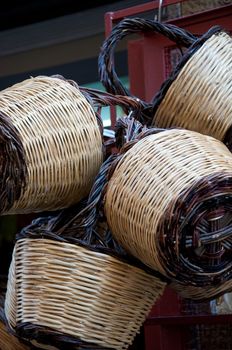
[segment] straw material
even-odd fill
[[[175,282],[183,285],[200,287],[211,286],[215,294],[223,292],[217,286],[231,279],[232,265],[231,257],[232,187],[232,155],[221,142],[210,137],[189,131],[172,129],[145,137],[130,149],[126,153],[119,161],[108,184],[105,201],[105,212],[111,230],[116,240],[130,253],[149,266]],[[208,298],[205,293],[201,298]]]
[[[20,159],[25,161],[26,169],[24,169],[24,187],[18,190],[20,194],[19,199],[13,202],[10,210],[6,204],[4,214],[14,214],[50,210],[67,207],[83,198],[89,191],[103,159],[102,146],[102,139],[95,113],[92,107],[77,87],[62,79],[51,77],[36,77],[24,81],[0,92],[0,109],[15,129],[17,134],[17,141],[22,144],[23,152]],[[17,166],[8,160],[5,167],[10,174]],[[8,201],[12,191],[8,191],[6,201]],[[0,157],[4,160],[4,154]]]
[[[167,127],[176,126],[200,132],[214,137],[223,141],[228,131],[232,125],[232,105],[231,101],[232,91],[232,38],[227,34],[221,31],[221,33],[211,36],[204,44],[188,61],[180,71],[178,76],[172,83],[157,110],[152,123],[159,127]]]
[[[89,250],[84,247],[62,242],[58,242],[47,239],[22,239],[17,241],[10,271],[5,308],[6,316],[10,325],[13,329],[17,326],[29,324],[48,328],[62,334],[79,338],[83,341],[99,345],[107,348],[126,349],[140,328],[154,302],[161,294],[164,287],[164,283],[140,269],[120,261],[112,256]]]

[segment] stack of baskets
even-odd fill
[[[153,136],[149,136],[132,148],[120,161],[109,183],[105,207],[106,215],[114,236],[125,249],[152,268],[157,270],[170,279],[170,285],[185,297],[200,300],[213,298],[232,289],[231,232],[231,163],[232,137],[231,133],[232,119],[232,106],[231,102],[232,90],[232,37],[219,27],[214,27],[199,38],[187,31],[172,25],[138,18],[124,20],[114,27],[111,34],[104,43],[99,58],[99,69],[102,82],[109,92],[133,97],[119,80],[112,63],[115,45],[128,34],[139,33],[144,34],[152,32],[162,34],[177,44],[187,49],[180,63],[163,85],[152,101],[148,103],[140,115],[140,121],[150,126],[172,129]],[[217,140],[223,141],[227,147]]]
[[[72,81],[67,81],[60,76],[33,78],[1,92],[5,110],[6,121],[12,129],[18,146],[16,160],[20,160],[17,166],[6,159],[9,174],[12,169],[22,174],[22,180],[16,189],[12,188],[13,195],[3,208],[2,214],[25,213],[36,211],[48,211],[66,208],[62,212],[38,219],[17,235],[11,266],[9,272],[4,311],[8,326],[13,334],[29,344],[38,348],[77,349],[126,349],[131,344],[155,301],[162,293],[166,285],[166,280],[127,254],[113,239],[105,222],[101,222],[99,203],[105,184],[109,166],[114,158],[108,160],[100,167],[104,157],[103,141],[99,110],[103,106],[117,104],[129,113],[136,116],[143,107],[138,101],[125,97],[118,97],[97,91],[79,87]],[[90,189],[98,172],[99,172],[90,194]],[[11,184],[8,176],[5,184]],[[21,160],[23,168],[18,170]],[[9,138],[9,147],[13,147]]]
[[[112,34],[104,43],[99,59],[101,77],[107,89],[115,95],[82,88],[60,76],[32,78],[0,93],[2,147],[1,166],[3,172],[1,214],[63,210],[38,219],[18,233],[9,272],[4,312],[7,323],[12,333],[37,348],[67,349],[127,349],[135,337],[152,306],[168,284],[184,297],[199,300],[208,300],[231,290],[232,264],[231,256],[232,238],[232,155],[222,141],[230,145],[231,81],[231,58],[226,49],[232,49],[232,39],[217,27],[199,38],[177,27],[140,19],[127,19],[114,28]],[[157,31],[189,49],[178,68],[164,85],[152,103],[146,103],[129,94],[118,81],[112,62],[115,44],[128,33]],[[120,104],[128,116],[118,122],[116,136],[118,152],[105,159],[99,111],[100,106]],[[215,68],[219,60],[225,71]],[[194,94],[196,84],[198,99]]]

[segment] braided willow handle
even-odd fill
[[[191,33],[185,30],[170,24],[166,24],[156,21],[139,18],[134,18],[132,19],[126,19],[122,21],[117,25],[113,29],[110,35],[104,42],[102,46],[98,61],[98,67],[99,71],[100,79],[102,83],[105,87],[107,91],[113,94],[123,95],[127,96],[131,96],[130,92],[123,86],[118,77],[115,71],[113,60],[114,52],[117,43],[125,37],[130,34],[134,34],[136,33],[140,34],[149,33],[159,33],[163,35],[172,41],[181,46],[189,47],[196,41],[197,37]]]
[[[120,106],[127,115],[131,113],[135,118],[137,117],[140,121],[141,117],[140,116],[147,107],[148,109],[148,104],[136,98],[128,96],[119,95],[115,95],[102,91],[95,89],[82,87],[78,87],[82,93],[86,98],[94,107],[99,108],[107,106]]]

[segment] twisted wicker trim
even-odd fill
[[[0,194],[0,213],[10,209],[13,205],[16,200],[18,200],[21,195],[24,191],[27,183],[27,177],[28,175],[26,163],[25,153],[21,139],[19,134],[9,117],[4,114],[0,111],[0,123],[1,127],[0,132],[0,140],[1,144],[0,153],[0,171],[1,175]]]
[[[48,345],[48,346],[52,344],[52,350],[55,346],[59,350],[59,349],[76,350],[112,350],[112,348],[103,347],[92,343],[86,342],[73,336],[59,332],[53,330],[48,327],[44,327],[35,325],[31,323],[22,323],[17,325],[15,329],[15,334],[22,339],[27,339],[28,341],[36,346],[36,348],[43,349],[43,345]]]
[[[80,87],[80,90],[89,102],[91,104],[95,107],[99,108],[99,109],[105,106],[119,106],[123,109],[126,114],[129,114],[137,119],[138,119],[144,108],[144,105],[142,101],[128,96],[118,95],[113,95],[109,93],[101,91],[95,89]]]
[[[203,178],[196,182],[189,188],[180,193],[177,200],[172,201],[164,213],[158,227],[159,236],[158,240],[159,244],[158,248],[161,265],[165,267],[166,273],[173,274],[175,280],[184,285],[190,285],[200,287],[215,285],[221,285],[227,281],[231,281],[232,287],[232,263],[230,253],[232,249],[231,235],[232,223],[225,223],[223,227],[215,227],[214,231],[208,232],[202,221],[207,219],[205,217],[205,212],[213,209],[222,207],[229,212],[232,212],[232,193],[229,193],[229,189],[232,188],[232,175],[218,172]],[[206,251],[201,255],[202,262],[199,267],[199,256],[193,256],[189,255],[188,251],[191,247],[196,249],[202,246],[207,247]],[[222,246],[227,250],[222,261],[219,250],[211,250],[217,241],[222,242]],[[223,214],[223,211],[218,210],[212,213],[212,219]],[[179,249],[172,243],[176,240],[179,240]],[[212,261],[212,265],[207,264],[207,260],[204,262],[207,258]],[[199,231],[195,228],[199,225]],[[171,214],[176,212],[176,216]],[[217,264],[213,265],[216,260]]]

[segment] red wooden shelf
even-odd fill
[[[224,314],[222,315],[197,315],[169,316],[163,316],[151,317],[146,320],[145,325],[146,326],[157,325],[166,326],[170,326],[174,325],[175,326],[179,325],[186,326],[197,324],[223,324],[232,323],[232,314]]]

